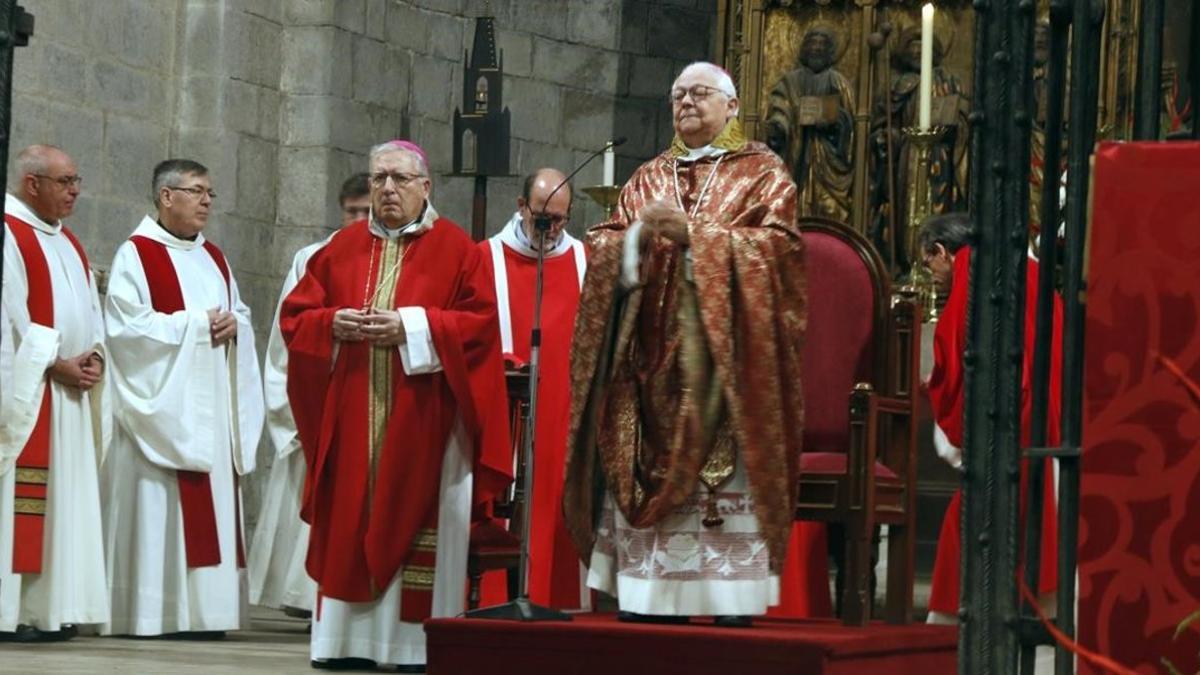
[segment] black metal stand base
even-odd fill
[[[525,622],[536,621],[570,621],[574,618],[566,613],[537,605],[530,602],[528,598],[522,597],[503,604],[469,611],[464,615],[468,618],[521,621]]]

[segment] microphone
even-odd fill
[[[606,144],[592,153],[558,184],[547,197],[543,205],[543,211],[553,196],[587,165],[596,158],[608,150],[624,144],[628,139],[623,135]],[[542,233],[548,232],[550,228],[550,218],[544,213],[534,213],[534,225],[537,230]]]

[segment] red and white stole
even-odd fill
[[[209,473],[182,470],[176,472],[183,522],[187,566],[191,568],[220,565],[221,557],[215,511]],[[169,314],[186,309],[178,276],[167,247],[163,244],[145,236],[135,235],[129,239],[134,244],[145,272],[153,309],[157,312]],[[232,292],[230,270],[223,254],[212,242],[204,241],[203,246],[218,267],[226,284],[228,304],[232,309]],[[236,551],[238,567],[246,567],[241,527],[238,479],[234,471],[234,485]]]
[[[12,572],[16,574],[41,574],[43,565],[46,501],[50,463],[50,429],[51,405],[50,386],[44,390],[36,424],[16,463],[14,511],[13,556]],[[54,327],[53,291],[48,262],[32,225],[7,213],[5,218],[25,266],[28,287],[27,308],[32,322],[50,328]],[[74,234],[64,226],[61,230],[79,254],[86,278],[90,281],[90,268],[85,252]]]
[[[517,212],[501,232],[488,240],[494,274],[494,281],[497,305],[497,313],[500,327],[502,353],[509,354],[513,352],[513,335],[508,277],[504,249],[507,246],[523,256],[536,259],[538,253],[528,245],[519,234],[521,225],[521,216]],[[566,253],[568,249],[573,253],[580,289],[582,287],[587,265],[585,248],[582,242],[563,231],[559,243],[550,251],[546,251],[546,259],[557,257]]]

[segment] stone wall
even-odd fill
[[[434,202],[443,214],[469,227],[473,180],[450,177],[452,113],[461,102],[464,53],[472,44],[475,18],[486,3],[470,0],[23,0],[22,5],[36,17],[35,36],[15,57],[12,152],[37,141],[58,144],[74,156],[86,181],[75,215],[68,221],[81,237],[95,265],[103,268],[142,215],[151,211],[150,181],[153,164],[170,156],[189,156],[209,166],[218,196],[208,235],[227,252],[243,296],[253,311],[261,354],[280,285],[296,248],[322,237],[337,220],[336,192],[346,175],[366,168],[366,153],[372,143],[397,137],[413,138],[428,150],[434,175]],[[567,170],[615,136],[630,139],[618,152],[618,181],[667,145],[672,134],[666,92],[675,73],[687,62],[712,56],[716,0],[497,0],[490,3],[506,75],[504,103],[513,113],[511,170],[518,175],[547,164]],[[515,208],[519,177],[489,180],[488,233],[498,230]],[[273,454],[263,441],[257,477],[247,482],[247,520],[257,515],[258,497]],[[580,192],[570,228],[577,234],[602,219],[600,209]],[[581,173],[575,185],[594,185],[602,180],[599,159]]]

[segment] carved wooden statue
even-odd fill
[[[849,80],[833,67],[838,52],[837,35],[827,27],[815,26],[807,31],[801,41],[797,67],[784,75],[771,91],[765,124],[767,143],[791,168],[800,193],[799,216],[827,216],[840,222],[849,222],[853,167],[853,90]]]

